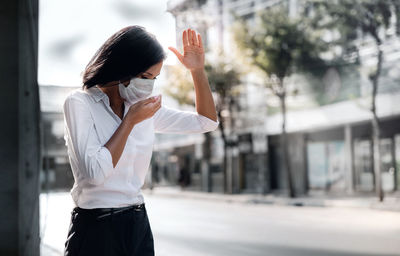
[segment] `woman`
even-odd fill
[[[110,37],[96,53],[87,66],[83,75],[83,88],[72,92],[66,99],[64,104],[65,136],[71,167],[75,181],[70,193],[76,206],[72,211],[71,222],[65,247],[65,255],[154,255],[153,238],[141,190],[150,161],[155,132],[176,133],[200,133],[215,130],[218,124],[215,107],[204,68],[204,52],[201,36],[191,29],[183,31],[183,55],[176,48],[168,47],[186,68],[190,70],[193,79],[196,96],[196,112],[181,111],[162,106],[160,96],[149,97],[152,92],[154,82],[162,67],[166,55],[156,38],[142,27],[131,26],[122,29]]]

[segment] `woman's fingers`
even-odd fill
[[[188,44],[186,44],[190,46],[191,44],[191,33],[190,29],[185,30],[187,31]]]
[[[136,119],[139,123],[140,122],[153,116],[161,107],[161,95],[157,96],[154,96],[140,101],[130,106],[129,110],[129,114],[135,116],[135,121]]]
[[[193,30],[193,43],[195,46],[199,46],[199,43],[197,39],[196,31]]]
[[[168,49],[172,51],[177,57],[181,62],[183,57],[183,56],[176,48],[172,47],[168,47]]]
[[[161,107],[161,102],[158,102],[155,107],[154,109],[154,113],[158,111]]]
[[[188,32],[189,31],[185,30],[184,29],[182,38],[183,42],[183,46],[185,46],[189,45],[188,38]]]
[[[158,99],[157,101],[152,104],[151,105],[151,110],[150,110],[152,114],[152,115],[160,109],[161,105],[161,99]]]
[[[203,46],[202,39],[200,34],[197,35],[199,47],[202,48],[203,48]]]
[[[189,46],[193,45],[194,44],[193,41],[193,30],[189,29],[187,29],[188,33],[188,40]]]
[[[187,46],[192,45],[200,47],[203,47],[200,34],[197,34],[195,30],[191,29],[188,29],[183,31],[183,46]]]
[[[196,33],[194,30],[191,30],[192,34],[192,45],[197,46],[198,46],[197,42]]]
[[[146,105],[150,103],[154,102],[154,98],[153,97],[149,97],[151,98],[148,98],[139,102],[138,103]]]
[[[189,40],[190,38],[189,43],[190,45],[194,45],[193,36],[193,30],[189,29],[190,35]]]

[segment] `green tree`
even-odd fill
[[[288,149],[286,126],[286,114],[287,106],[286,101],[289,94],[296,93],[290,90],[284,80],[295,72],[314,75],[320,75],[325,65],[325,61],[320,57],[321,53],[326,50],[326,44],[317,32],[313,31],[304,17],[300,18],[289,17],[287,8],[270,8],[265,10],[257,15],[256,24],[249,23],[245,20],[239,19],[235,31],[235,40],[240,49],[250,58],[252,64],[257,67],[266,75],[265,86],[272,90],[273,94],[279,98],[283,122],[281,139],[283,162],[284,168],[287,172],[289,192],[290,197],[295,197],[295,193]]]
[[[231,140],[229,134],[227,134],[227,126],[230,126],[229,129],[231,133],[235,131],[233,126],[234,121],[231,114],[236,106],[238,105],[237,96],[239,95],[240,75],[237,68],[228,61],[220,54],[217,62],[213,63],[207,63],[205,67],[208,77],[210,83],[211,89],[217,98],[216,103],[218,118],[220,122],[219,129],[224,146],[223,167],[223,181],[224,191],[228,193],[227,174],[227,151],[230,146],[235,145],[236,142]],[[164,92],[171,97],[177,100],[180,105],[194,105],[193,83],[188,74],[178,67],[169,67],[169,82],[174,84],[174,86],[165,88]],[[204,157],[207,162],[210,158],[210,147],[211,137],[209,133],[206,133],[204,149],[205,154]],[[230,116],[225,116],[224,113],[230,113]]]
[[[188,72],[184,69],[178,66],[168,66],[167,70],[168,76],[168,83],[174,86],[167,86],[163,88],[163,92],[177,101],[179,105],[187,105],[194,106],[195,103],[194,98],[193,82]]]
[[[312,2],[316,15],[320,17],[326,17],[323,19],[319,19],[319,26],[324,27],[334,27],[340,34],[342,40],[338,41],[346,45],[348,50],[358,51],[359,45],[355,39],[359,39],[368,40],[372,39],[376,47],[377,57],[377,61],[376,68],[370,73],[369,77],[372,84],[372,95],[371,110],[373,118],[372,123],[373,133],[372,131],[373,156],[376,191],[380,201],[383,201],[384,195],[382,187],[380,162],[381,154],[379,146],[380,129],[379,124],[379,119],[376,113],[376,97],[379,85],[379,79],[382,71],[383,57],[383,53],[382,46],[385,40],[385,35],[391,24],[392,17],[395,17],[396,34],[400,36],[400,1],[396,0],[348,0],[326,1],[316,0]],[[362,32],[361,39],[357,35],[358,31]]]
[[[232,193],[232,191],[228,191],[227,168],[228,157],[227,152],[229,147],[237,145],[237,141],[232,140],[236,136],[232,136],[235,132],[235,119],[233,114],[235,110],[233,109],[238,107],[238,96],[240,93],[240,73],[236,67],[226,60],[224,56],[220,54],[217,62],[212,64],[206,64],[206,70],[212,91],[215,92],[218,98],[217,103],[217,114],[220,121],[219,128],[223,142],[224,154],[223,159],[223,168],[224,190],[227,193]],[[229,127],[230,134],[226,133]]]

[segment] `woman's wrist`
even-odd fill
[[[137,123],[136,118],[134,116],[127,114],[123,120],[122,123],[123,124],[127,125],[130,129],[134,129],[133,128]]]
[[[205,71],[204,67],[199,67],[201,68],[190,69],[191,74],[194,75],[200,75],[204,73]]]

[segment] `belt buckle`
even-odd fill
[[[137,211],[141,211],[143,207],[143,206],[144,205],[140,204],[136,206],[135,206],[134,210]]]

